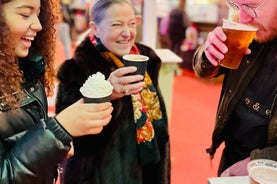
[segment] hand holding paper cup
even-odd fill
[[[95,74],[90,75],[83,85],[80,89],[81,94],[82,94],[84,99],[84,103],[98,103],[109,102],[113,89],[113,87],[109,81],[105,80],[105,76],[100,72],[98,72]]]
[[[123,55],[123,60],[124,66],[133,66],[137,67],[137,71],[133,74],[139,74],[144,76],[145,74],[146,69],[147,71],[147,64],[149,59],[150,58],[144,55],[133,54]]]
[[[232,69],[236,69],[238,68],[243,57],[244,56],[249,45],[253,40],[254,39],[256,34],[257,28],[254,27],[249,25],[242,24],[237,22],[229,21],[224,19],[222,28],[227,37],[227,39],[225,43],[228,48],[228,52],[224,55],[224,59],[219,61],[219,65],[223,66],[224,67]]]

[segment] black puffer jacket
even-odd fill
[[[70,148],[71,136],[67,134],[63,128],[56,122],[55,118],[48,118],[47,113],[47,101],[44,88],[40,82],[35,82],[24,90],[26,97],[22,102],[20,108],[14,109],[12,110],[5,107],[1,102],[0,111],[0,184],[53,184],[54,176],[56,172],[57,165],[66,155]]]

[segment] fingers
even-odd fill
[[[122,84],[122,88],[120,92],[121,93],[125,95],[129,93],[128,88],[127,90],[127,86],[123,85]]]
[[[142,81],[144,76],[140,75],[127,75],[133,73],[136,71],[136,67],[123,67],[113,71],[110,75],[109,80],[113,86],[113,93],[111,98],[114,99],[120,98],[126,95],[129,95],[137,92],[142,90],[144,85],[144,82]]]
[[[224,44],[221,43],[224,42],[225,42],[227,38],[222,28],[223,27],[216,27],[213,31],[209,33],[208,38],[209,41],[213,41],[211,42],[216,45],[218,44],[222,44],[221,46],[225,46],[225,48],[227,48]]]
[[[81,136],[89,134],[95,134],[100,132],[103,128],[105,126],[108,124],[112,117],[111,114],[113,110],[113,108],[110,102],[97,104],[87,104],[81,103],[80,99],[79,101],[75,103],[68,107],[58,114],[56,116],[57,121],[66,129],[68,133],[74,137],[76,137]]]
[[[102,131],[105,126],[110,122],[112,116],[108,116],[108,117],[100,119],[95,119],[88,121],[87,122],[84,127],[85,128],[83,134],[83,135],[98,134]]]
[[[204,51],[207,58],[212,64],[216,66],[218,65],[218,61],[223,59],[224,58],[224,54],[226,54],[228,50],[227,46],[223,42],[227,40],[226,36],[221,27],[216,27],[214,30],[209,33],[206,41],[204,45]]]
[[[143,80],[143,77],[145,76],[139,75],[127,75],[133,73],[138,69],[135,67],[131,66],[129,67],[123,67],[116,70],[111,73],[108,80],[113,84],[111,85],[122,84],[127,84]]]
[[[90,106],[86,106],[89,107],[85,110],[87,110],[87,114],[84,115],[89,118],[86,119],[91,120],[100,120],[104,119],[112,117],[111,116],[111,114],[113,110],[113,107],[111,106],[107,107],[109,108],[102,109],[102,107],[97,109],[97,108],[94,106],[98,104],[86,104],[88,105],[92,105]]]
[[[138,82],[143,80],[144,76],[140,75],[130,75],[126,76],[122,76],[120,79],[120,82],[123,84],[128,84]]]
[[[128,74],[134,73],[137,69],[137,68],[133,66],[128,66],[130,67],[125,67],[119,68],[114,71],[110,74],[109,80],[111,80],[112,77],[112,80],[117,80],[119,78]]]
[[[96,119],[90,120],[88,123],[89,126],[87,128],[88,131],[92,131],[90,130],[102,128],[107,125],[110,121],[112,117],[111,115],[109,116],[105,117],[107,118]],[[88,132],[90,133],[92,132]]]
[[[218,65],[218,61],[223,59],[224,57],[225,56],[218,51],[217,50],[211,43],[204,51],[207,58],[214,66],[217,66]]]
[[[127,84],[122,86],[121,93],[125,95],[128,95],[136,93],[142,90],[145,84],[143,81],[140,82]]]
[[[81,105],[86,106],[88,107],[85,107],[88,112],[93,112],[91,113],[95,112],[104,111],[108,109],[108,110],[112,110],[112,106],[111,102],[106,102],[102,103],[84,103]]]

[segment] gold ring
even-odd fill
[[[126,94],[128,93],[128,90],[127,90],[125,85],[123,85],[121,91],[121,93]]]

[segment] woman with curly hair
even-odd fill
[[[73,150],[70,144],[73,137],[99,133],[106,124],[110,121],[112,109],[111,103],[91,104],[84,104],[82,98],[54,117],[48,117],[47,112],[47,101],[46,94],[51,95],[53,92],[54,81],[55,31],[54,26],[58,11],[58,1],[54,0],[0,0],[0,184],[6,184],[10,183],[15,184],[21,183],[28,184],[52,184],[55,177],[57,165],[67,156],[71,155]]]

